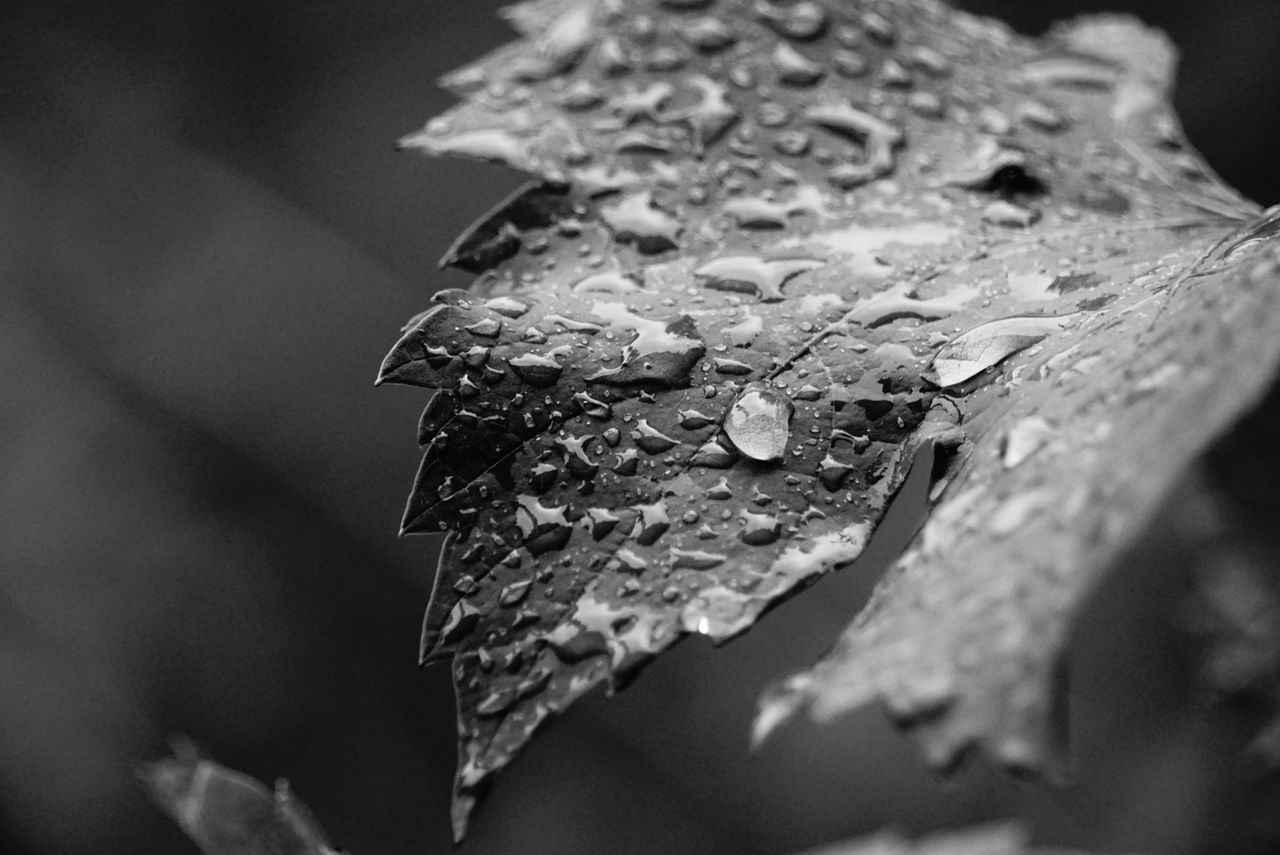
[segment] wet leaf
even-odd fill
[[[277,780],[274,791],[252,778],[200,756],[196,748],[186,741],[178,741],[174,756],[144,767],[139,774],[154,798],[206,855],[337,855],[309,811],[291,792],[286,782]]]
[[[539,726],[600,684],[614,689],[686,633],[724,641],[744,631],[772,605],[860,554],[920,446],[940,445],[950,453],[929,524],[828,659],[772,691],[762,707],[758,736],[804,705],[824,718],[877,699],[921,736],[929,758],[945,767],[975,744],[1017,769],[1035,769],[1051,756],[1055,669],[1072,612],[1181,469],[1256,396],[1272,375],[1280,349],[1274,210],[1266,215],[1222,185],[1188,147],[1166,102],[1175,57],[1163,37],[1124,17],[1087,17],[1034,40],[928,0],[833,3],[542,0],[510,12],[526,38],[445,79],[463,103],[401,142],[404,147],[494,160],[530,173],[537,181],[482,219],[444,259],[479,275],[470,290],[441,292],[389,353],[379,379],[432,389],[418,432],[426,454],[405,515],[405,532],[449,531],[423,633],[423,661],[452,660],[459,699],[460,753],[454,820],[460,836],[481,785],[511,760]]]
[[[895,831],[884,831],[868,837],[828,845],[807,851],[802,855],[1072,855],[1067,850],[1029,846],[1029,834],[1016,822],[997,823],[960,830],[934,833],[914,841]]]

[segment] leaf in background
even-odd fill
[[[295,798],[283,780],[278,781],[273,792],[255,779],[200,757],[196,747],[181,739],[175,746],[175,755],[141,769],[140,776],[158,803],[206,855],[337,855],[307,808]]]
[[[459,703],[460,756],[453,821],[460,837],[481,784],[512,759],[538,726],[601,683],[615,688],[686,633],[724,641],[744,631],[772,605],[859,554],[921,446],[953,451],[930,523],[830,658],[769,694],[757,736],[805,704],[825,717],[877,698],[921,733],[932,761],[945,766],[977,742],[1007,765],[1032,769],[1048,758],[1054,668],[1072,611],[1179,471],[1270,379],[1280,345],[1269,242],[1278,222],[1225,188],[1189,150],[1166,101],[1175,56],[1162,37],[1123,17],[1089,17],[1034,40],[928,0],[847,3],[565,0],[522,4],[509,14],[526,38],[445,79],[465,102],[401,142],[407,148],[495,160],[539,177],[460,237],[444,261],[480,275],[469,291],[442,291],[387,356],[379,379],[434,389],[418,431],[426,450],[403,530],[449,532],[424,628],[423,661],[452,658]]]
[[[1006,822],[973,827],[961,830],[934,833],[913,842],[897,832],[887,830],[865,838],[832,844],[806,851],[801,855],[1072,855],[1066,850],[1029,846],[1027,832],[1016,823]]]

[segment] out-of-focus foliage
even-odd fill
[[[806,851],[803,855],[1073,855],[1065,850],[1029,846],[1029,834],[1015,823],[994,823],[990,825],[955,831],[941,832],[913,841],[900,833],[885,831],[867,838],[833,844]]]
[[[175,748],[174,756],[148,765],[140,774],[156,801],[178,824],[206,855],[336,855],[325,834],[307,808],[293,794],[284,779],[278,780],[273,791],[252,778],[202,757],[194,746],[181,741]]]
[[[761,707],[758,737],[804,705],[825,719],[877,700],[921,739],[931,765],[949,770],[974,746],[1016,772],[1037,772],[1061,758],[1061,654],[1074,612],[1196,457],[1265,393],[1280,355],[1280,315],[1272,296],[1280,279],[1280,208],[1265,214],[1222,184],[1188,146],[1168,101],[1176,56],[1164,37],[1123,16],[1082,17],[1035,41],[929,0],[848,3],[532,1],[508,13],[525,38],[445,78],[465,101],[401,145],[495,161],[542,179],[483,218],[452,246],[444,262],[480,275],[470,289],[438,292],[435,306],[412,320],[384,363],[380,379],[432,390],[418,433],[426,452],[403,524],[407,532],[450,530],[424,632],[423,659],[452,658],[459,701],[460,756],[453,822],[460,837],[478,790],[549,720],[601,683],[614,688],[687,633],[723,642],[746,631],[766,609],[861,554],[919,448],[932,443],[946,456],[929,521],[831,655],[772,690]]]

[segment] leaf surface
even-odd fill
[[[1086,17],[1035,40],[927,0],[836,3],[563,0],[527,3],[508,13],[524,39],[445,79],[463,103],[401,142],[404,147],[503,162],[536,178],[459,238],[443,261],[479,275],[470,290],[441,292],[390,352],[379,379],[433,389],[418,432],[426,453],[405,517],[404,531],[449,531],[424,629],[423,660],[452,659],[459,703],[460,753],[454,820],[459,837],[481,785],[515,756],[537,727],[601,684],[615,688],[686,633],[724,641],[748,629],[770,606],[859,555],[919,448],[934,444],[950,456],[930,522],[829,658],[772,690],[762,705],[758,737],[803,705],[825,718],[875,699],[920,732],[930,759],[944,767],[976,743],[1018,769],[1042,766],[1052,745],[1053,673],[1072,611],[1183,466],[1255,398],[1272,374],[1280,344],[1273,237],[1279,222],[1223,186],[1189,149],[1166,102],[1175,57],[1163,37],[1124,17]]]

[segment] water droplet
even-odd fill
[[[622,303],[594,303],[592,313],[612,327],[634,332],[634,337],[623,345],[622,363],[618,368],[602,370],[589,377],[589,381],[617,385],[641,382],[659,383],[668,386],[678,386],[687,384],[690,371],[705,352],[705,345],[698,336],[691,317],[685,315],[666,321],[649,320],[633,313]]]
[[[631,437],[641,449],[650,454],[661,454],[679,445],[680,441],[667,436],[651,426],[645,419],[640,419],[637,423],[636,428],[631,433]]]
[[[609,37],[602,41],[596,49],[595,56],[601,70],[605,75],[612,76],[624,74],[630,71],[632,67],[632,61],[626,50],[617,38]]]
[[[726,23],[717,18],[709,17],[701,17],[686,24],[681,30],[681,34],[688,43],[704,53],[714,53],[729,47],[737,41],[737,37],[732,28]]]
[[[716,357],[712,360],[715,373],[720,374],[738,376],[747,375],[753,373],[753,367],[746,363],[736,360],[720,357]]]
[[[402,138],[398,145],[402,148],[417,148],[433,155],[455,155],[497,162],[519,171],[530,173],[538,173],[538,166],[533,155],[529,137],[526,133],[505,129],[476,129],[441,136],[425,131]]]
[[[906,60],[913,66],[935,77],[945,77],[951,73],[951,62],[944,54],[928,46],[919,45],[912,48],[907,54]]]
[[[826,70],[822,64],[809,59],[787,42],[779,42],[774,51],[771,58],[780,82],[794,86],[805,86],[814,84],[824,76]]]
[[[908,246],[941,246],[952,242],[959,236],[958,230],[937,223],[917,222],[898,226],[878,227],[851,225],[843,228],[815,233],[804,240],[807,246],[816,245],[836,252],[847,257],[846,269],[852,274],[882,279],[891,274],[894,268],[885,258],[892,258],[885,250],[895,245]]]
[[[781,534],[781,521],[774,515],[744,511],[740,517],[745,526],[739,532],[740,539],[751,545],[766,545],[776,542]]]
[[[785,451],[790,435],[790,420],[793,410],[792,402],[784,395],[770,388],[749,388],[738,396],[729,410],[725,423],[725,432],[737,449],[750,458],[760,461],[772,461],[781,458]]]
[[[499,319],[491,318],[484,318],[464,328],[473,335],[481,337],[492,338],[497,337],[500,332],[502,327],[502,323]]]
[[[659,501],[653,503],[633,506],[632,510],[636,511],[640,515],[636,522],[631,534],[639,544],[646,546],[652,545],[670,528],[670,521],[665,504]]]
[[[688,79],[687,83],[698,90],[699,100],[692,106],[683,111],[665,117],[667,121],[685,121],[691,126],[702,145],[709,145],[719,138],[738,118],[738,111],[728,99],[728,91],[724,85],[702,74]]]
[[[648,254],[659,253],[676,247],[681,227],[679,220],[653,206],[651,193],[644,191],[625,196],[618,204],[601,206],[600,215],[620,242],[634,244],[640,252]]]
[[[608,535],[617,525],[621,518],[610,510],[603,508],[591,508],[586,511],[584,519],[593,539],[599,541]]]
[[[490,299],[484,303],[484,308],[510,318],[515,319],[528,312],[530,306],[526,303],[511,297],[504,296]]]
[[[1013,127],[1011,119],[1003,112],[993,107],[985,106],[978,113],[978,126],[984,132],[998,136],[1006,136],[1012,133]]]
[[[1024,526],[1030,518],[1044,508],[1051,498],[1049,491],[1031,491],[1026,493],[1014,495],[1005,500],[992,513],[988,520],[988,530],[998,537],[1004,537],[1014,533]]]
[[[925,377],[943,388],[957,385],[976,376],[1012,355],[1037,343],[1052,333],[1063,329],[1068,316],[1055,317],[1015,317],[1001,319],[980,325],[958,336],[938,352]]]
[[[1048,285],[1047,290],[1055,294],[1064,295],[1087,289],[1093,289],[1105,284],[1108,280],[1096,273],[1087,272],[1074,274],[1060,275],[1053,279],[1052,283]]]
[[[616,295],[629,294],[642,290],[639,281],[639,275],[623,273],[616,271],[607,271],[591,275],[577,282],[573,287],[574,293],[603,293]]]
[[[453,644],[471,633],[477,626],[482,613],[482,609],[470,600],[463,599],[458,601],[450,611],[441,630],[440,639],[443,644]]]
[[[1036,130],[1051,133],[1055,133],[1064,129],[1067,124],[1065,117],[1051,106],[1039,101],[1030,101],[1020,104],[1016,111],[1017,119],[1025,125]]]
[[[909,70],[895,60],[891,58],[885,60],[881,67],[879,76],[880,84],[886,88],[901,89],[908,89],[914,85],[914,79]]]
[[[700,466],[715,469],[725,469],[731,467],[737,459],[736,453],[732,450],[727,448],[715,439],[711,439],[698,448],[691,457],[689,463],[693,466]]]
[[[617,461],[612,469],[614,473],[624,477],[632,476],[636,474],[638,467],[638,454],[635,449],[629,448],[617,453]]]
[[[604,94],[602,90],[587,80],[577,80],[565,89],[556,100],[557,105],[566,110],[576,112],[590,110],[600,105],[604,100]]]
[[[820,481],[828,491],[835,492],[841,489],[844,479],[853,469],[851,465],[841,462],[829,452],[819,464],[818,475]]]
[[[706,494],[706,498],[710,500],[722,501],[727,500],[732,498],[733,494],[728,482],[727,477],[722,477],[717,483],[707,490]]]
[[[749,347],[755,339],[763,330],[763,320],[758,316],[748,313],[741,322],[725,329],[724,333],[732,345],[736,347]]]
[[[489,693],[476,706],[474,710],[475,715],[479,717],[492,717],[504,713],[517,702],[518,698],[514,688],[501,688]]]
[[[1038,272],[1018,274],[1007,274],[1007,282],[1010,296],[1021,302],[1031,302],[1050,301],[1055,299],[1055,294],[1049,290],[1057,280],[1053,275]]]
[[[582,409],[585,414],[596,419],[607,420],[612,417],[612,406],[608,403],[597,399],[585,392],[579,392],[574,395],[574,400]]]
[[[872,11],[865,11],[862,16],[861,22],[864,29],[871,38],[882,45],[890,46],[896,41],[896,30],[892,22],[886,17],[878,12]]]
[[[727,555],[698,550],[671,549],[670,553],[673,568],[687,568],[699,570],[711,569],[727,561]]]
[[[622,124],[626,125],[642,119],[648,119],[652,121],[660,121],[662,117],[662,109],[675,93],[671,84],[664,81],[656,81],[642,88],[632,85],[624,87],[609,103],[609,109]]]
[[[983,209],[982,218],[985,222],[1012,228],[1026,228],[1038,221],[1040,214],[1038,210],[1002,200],[998,200],[989,204]]]
[[[740,228],[761,229],[784,229],[790,216],[807,213],[817,217],[825,216],[828,212],[821,191],[811,185],[805,185],[797,190],[793,198],[785,201],[776,201],[760,196],[741,197],[730,200],[723,205],[721,210],[735,221]]]
[[[534,41],[535,49],[546,68],[537,76],[548,76],[564,71],[575,63],[596,37],[596,25],[601,6],[591,0],[580,0],[571,5],[561,14]]]
[[[926,118],[939,119],[945,114],[945,106],[943,100],[934,92],[923,90],[911,93],[907,101],[908,105],[916,114]]]
[[[546,507],[534,496],[517,496],[516,522],[524,539],[524,546],[535,556],[551,551],[562,549],[568,542],[572,533],[572,528],[566,516],[564,507]]]
[[[570,473],[578,477],[586,479],[593,478],[597,473],[600,466],[591,458],[586,449],[587,444],[593,441],[594,437],[587,437],[563,437],[556,440],[555,444],[565,452],[566,458],[566,467]]]
[[[552,357],[531,353],[527,353],[509,359],[508,363],[519,377],[525,382],[532,386],[544,388],[554,386],[563,374],[564,367]]]
[[[905,144],[905,136],[900,129],[870,114],[855,108],[847,102],[810,107],[804,115],[808,121],[849,137],[863,146],[866,155],[862,163],[837,165],[831,172],[831,180],[843,189],[851,189],[892,173],[896,165],[896,149]]]
[[[715,290],[756,294],[762,302],[777,302],[784,299],[781,289],[782,285],[796,275],[825,266],[825,261],[811,258],[789,258],[767,259],[756,256],[730,256],[713,260],[695,270],[695,276],[702,280],[704,285]]]
[[[803,0],[783,6],[765,0],[757,3],[755,9],[760,19],[782,36],[798,40],[813,40],[824,34],[828,21],[826,10],[817,3],[810,0]]]
[[[864,55],[855,51],[842,49],[836,51],[833,56],[833,66],[841,76],[852,79],[862,77],[870,71],[870,63]]]
[[[499,595],[499,602],[502,607],[510,607],[518,604],[524,600],[532,586],[532,580],[523,580],[510,584],[503,588]]]
[[[715,423],[715,419],[691,408],[677,412],[681,427],[687,430],[697,430],[706,427]]]
[[[544,493],[552,487],[559,478],[560,470],[555,466],[546,462],[539,462],[530,469],[529,481],[534,490],[540,494]]]
[[[1067,86],[1108,90],[1114,87],[1119,80],[1120,72],[1117,67],[1098,58],[1080,55],[1059,55],[1039,58],[1024,65],[1020,71],[1021,77],[1033,86]]]
[[[1012,426],[1002,439],[1002,464],[1007,470],[1017,467],[1047,443],[1054,435],[1054,429],[1051,424],[1042,418],[1033,416],[1021,420]]]

